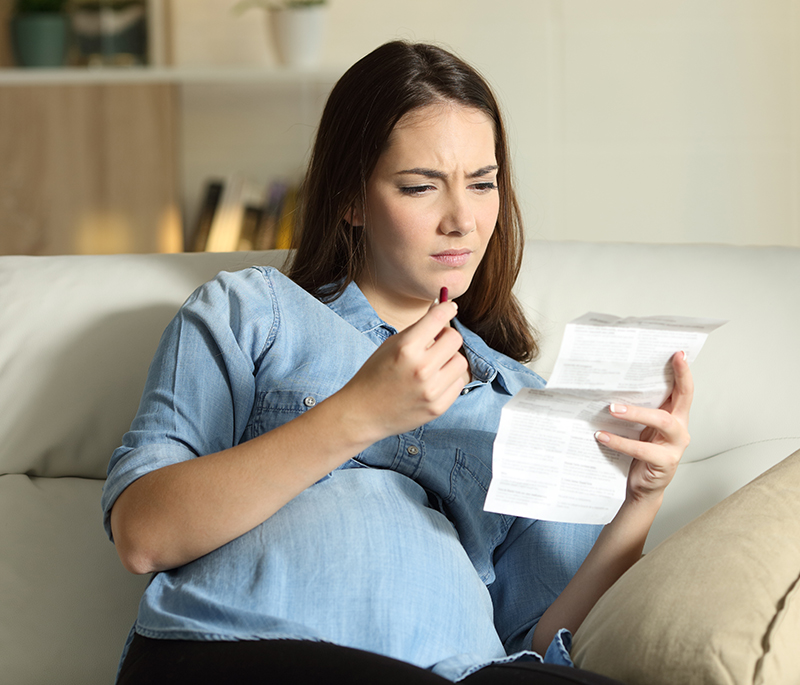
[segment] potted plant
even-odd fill
[[[241,0],[233,8],[234,12],[239,14],[251,8],[267,9],[269,30],[279,63],[286,66],[303,69],[317,66],[323,40],[328,0]]]
[[[28,67],[57,67],[63,65],[66,58],[68,42],[68,19],[65,9],[67,4],[66,0],[16,0],[11,22],[11,35],[17,65]]]

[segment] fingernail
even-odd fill
[[[610,406],[610,412],[613,413],[624,413],[627,411],[627,407],[624,405],[616,404],[612,403]]]
[[[595,439],[600,442],[605,443],[611,442],[610,441],[610,437],[605,433],[600,431],[596,431],[594,435]]]
[[[681,354],[684,361],[687,360],[687,355],[685,351],[681,351]]]

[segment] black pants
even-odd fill
[[[118,685],[220,685],[449,685],[450,681],[407,663],[364,651],[319,642],[288,640],[213,642],[150,639],[136,634],[122,667]],[[466,685],[621,685],[616,681],[573,668],[528,662],[487,667],[460,681]]]

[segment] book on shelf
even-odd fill
[[[207,181],[193,237],[190,242],[193,250],[215,252],[223,251],[285,249],[291,246],[294,235],[298,197],[298,190],[295,185],[281,180],[272,181],[265,187],[235,173],[222,180],[212,179]]]
[[[207,182],[204,193],[202,202],[195,227],[191,238],[188,242],[192,251],[204,251],[213,219],[222,194],[224,181],[215,179]]]
[[[264,202],[264,190],[262,186],[237,174],[233,174],[226,177],[220,200],[216,208],[209,232],[204,251],[213,252],[229,252],[239,250],[239,244],[242,233],[246,206],[262,206]]]
[[[275,248],[277,231],[284,205],[284,201],[288,188],[288,184],[281,181],[273,181],[270,185],[266,202],[259,226],[256,233],[253,246],[255,250],[266,250]]]
[[[255,249],[255,240],[265,209],[263,206],[248,205],[244,207],[241,232],[236,250],[251,251]]]

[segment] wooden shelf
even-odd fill
[[[66,85],[75,84],[173,84],[177,85],[202,84],[234,84],[297,85],[332,84],[340,77],[342,70],[331,68],[312,70],[301,70],[271,67],[213,68],[132,67],[122,68],[89,68],[66,67],[49,69],[27,68],[0,68],[0,86]]]
[[[0,138],[4,164],[0,166],[0,254],[70,254],[173,251],[182,247],[182,224],[192,222],[181,214],[198,206],[203,185],[210,176],[239,168],[260,182],[301,166],[327,93],[344,70],[331,68],[304,70],[267,67],[172,68],[160,67],[100,68],[0,68],[0,112],[5,112]]]

